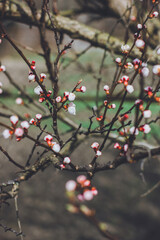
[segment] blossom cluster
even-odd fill
[[[10,127],[6,129],[2,132],[3,137],[6,139],[12,136],[13,136],[13,133],[16,137],[16,140],[19,141],[28,133],[28,128],[30,127],[30,123],[29,125],[28,121],[23,121],[20,123],[21,127],[17,127],[17,126],[19,119],[16,115],[14,115],[10,117],[11,127]]]
[[[88,201],[94,199],[92,198],[98,194],[98,193],[97,189],[91,185],[91,181],[86,178],[86,176],[82,175],[81,175],[77,177],[76,181],[72,180],[67,181],[65,187],[66,187],[66,191],[70,193],[71,191],[74,194],[79,201]]]
[[[52,150],[57,153],[60,151],[60,145],[57,143],[52,141],[53,139],[53,137],[52,136],[48,134],[48,136],[47,134],[44,138],[45,143],[46,142],[49,147],[51,147]]]

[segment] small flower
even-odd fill
[[[32,118],[32,120],[31,118],[29,122],[31,125],[36,123],[36,122],[35,118]]]
[[[93,144],[92,142],[91,148],[96,149],[100,148],[99,147],[99,143],[98,142],[94,142]]]
[[[53,144],[52,149],[53,151],[58,153],[60,150],[60,145],[55,142],[52,142],[52,146]]]
[[[43,93],[43,89],[38,85],[38,86],[34,88],[34,93],[38,95],[42,94]]]
[[[84,199],[88,201],[92,200],[93,198],[93,194],[91,190],[86,190],[83,194]]]
[[[76,105],[75,104],[71,102],[70,104],[69,102],[68,111],[71,115],[76,115]]]
[[[141,64],[141,60],[140,60],[137,58],[133,60],[133,63],[135,70],[138,69]]]
[[[150,118],[152,113],[151,112],[150,110],[144,110],[143,113],[143,117],[146,118]]]
[[[98,157],[102,155],[102,152],[98,150],[96,152],[96,157]]]
[[[142,24],[137,24],[137,29],[141,30],[143,28]]]
[[[97,121],[102,121],[103,117],[102,114],[101,116],[96,118]]]
[[[151,96],[152,98],[153,93],[152,92],[153,90],[151,86],[148,86],[144,88],[144,90],[150,98]]]
[[[60,97],[59,95],[56,99],[57,104],[58,103],[62,101],[61,95]]]
[[[129,131],[130,131],[130,134],[134,135],[132,134],[137,135],[139,134],[139,133],[138,129],[133,126],[134,127],[131,127]]]
[[[142,67],[141,73],[143,76],[144,77],[148,77],[149,73],[149,71],[148,67],[144,67],[143,69]]]
[[[104,105],[106,106],[108,102],[107,100],[104,100]]]
[[[36,114],[35,116],[37,120],[41,120],[42,118],[42,114]]]
[[[65,91],[67,92],[64,92],[64,96],[67,97],[69,96],[69,92]]]
[[[48,136],[47,134],[44,138],[44,141],[48,142],[46,141],[52,141],[53,139],[53,137],[52,136],[48,134]]]
[[[116,63],[120,64],[121,62],[121,58],[117,57],[119,58],[116,58],[115,62],[116,60]]]
[[[122,122],[126,121],[129,117],[129,115],[127,114],[122,115],[124,116],[119,117],[119,121]]]
[[[123,53],[128,53],[129,49],[130,51],[130,46],[126,44],[127,45],[123,45],[122,44],[121,49]]]
[[[148,134],[151,130],[150,126],[148,124],[144,124],[146,125],[143,125],[139,127],[139,131],[141,131],[145,133],[146,134]]]
[[[81,88],[76,88],[76,92],[80,92],[85,93],[86,91],[86,87],[84,86],[79,87]]]
[[[119,149],[120,151],[121,147],[119,143],[115,143],[114,146],[115,149]]]
[[[123,86],[127,86],[128,85],[129,77],[125,75],[123,76],[122,76],[120,80],[117,82],[121,84],[122,83],[125,85]]]
[[[74,93],[69,93],[68,100],[70,101],[74,101],[76,97]]]
[[[1,65],[0,68],[0,72],[3,71],[3,72],[6,71],[6,67],[3,65]]]
[[[64,164],[69,164],[71,161],[72,160],[68,157],[65,157],[63,161]]]
[[[143,50],[145,45],[145,42],[141,39],[137,39],[135,43],[135,44],[138,49]]]
[[[69,180],[68,182],[67,180],[65,187],[68,192],[72,192],[75,191],[77,184],[74,180]]]
[[[111,109],[115,109],[116,108],[116,104],[112,103],[114,104],[109,105],[108,108]]]
[[[133,68],[133,64],[129,62],[125,65],[125,68],[130,69],[132,69]]]
[[[85,86],[81,86],[80,89],[80,90],[82,93],[86,92],[86,87]]]
[[[135,105],[139,105],[144,103],[143,102],[141,99],[137,99],[135,102]]]
[[[14,115],[10,117],[10,120],[13,125],[16,125],[18,123],[19,119],[17,116]]]
[[[152,15],[153,15],[153,17],[157,18],[159,14],[157,11],[154,11]]]
[[[21,127],[25,129],[28,129],[30,126],[28,121],[22,121],[21,123]]]
[[[16,104],[21,105],[25,104],[24,103],[22,98],[18,97],[17,99],[16,97]]]
[[[2,133],[3,137],[6,139],[10,137],[11,135],[9,129],[5,129]]]
[[[110,89],[108,85],[105,85],[103,88],[107,95],[109,93],[109,89]]]
[[[35,75],[31,72],[30,71],[28,78],[29,81],[32,82],[30,81],[35,81]]]
[[[133,93],[134,89],[132,85],[127,85],[126,89],[128,93],[131,93],[129,94]]]
[[[154,67],[153,65],[153,70],[152,70],[154,74],[160,76],[160,65],[155,65]]]
[[[16,128],[14,134],[15,132],[15,136],[18,137],[22,137],[24,133],[24,132],[22,128]]]

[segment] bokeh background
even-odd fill
[[[160,160],[158,157],[146,161],[145,165],[144,174],[145,182],[142,180],[141,173],[140,163],[129,165],[122,165],[117,170],[98,173],[95,177],[93,182],[99,192],[98,196],[91,202],[87,203],[89,207],[95,209],[98,217],[100,221],[107,223],[108,229],[116,235],[125,240],[160,240],[160,217],[159,188],[143,199],[141,195],[159,181]],[[67,199],[65,195],[65,181],[77,178],[74,174],[56,170],[52,166],[43,172],[41,172],[28,181],[24,183],[20,190],[19,200],[18,198],[20,215],[23,231],[26,235],[25,240],[68,240],[101,240],[103,238],[92,225],[81,216],[76,214],[74,215],[66,211]],[[67,54],[64,59],[60,73],[60,86],[61,92],[72,89],[79,79],[83,78],[88,90],[85,96],[77,98],[77,116],[73,120],[78,124],[83,122],[83,127],[87,127],[89,122],[88,118],[91,114],[91,109],[95,104],[95,93],[96,78],[103,54],[103,50],[96,48],[92,48],[84,55],[74,62],[75,54],[84,50],[89,44],[83,41],[75,40],[72,49]],[[28,83],[28,68],[15,51],[7,42],[4,41],[0,46],[0,62],[6,66],[8,72],[12,75],[13,79],[33,97],[37,99],[32,90],[36,84],[32,85]],[[4,23],[7,31],[12,38],[21,44],[29,46],[38,51],[41,51],[38,32],[36,28],[30,28],[24,24],[14,23],[9,20]],[[32,117],[37,111],[35,108],[20,108],[15,105],[15,100],[19,94],[9,83],[5,76],[1,74],[0,79],[3,83],[4,93],[0,97],[0,104],[4,104],[10,108],[13,108],[23,114],[29,111]],[[33,144],[24,139],[22,142],[17,143],[14,138],[12,141],[4,140],[0,135],[0,140],[2,144],[17,161],[22,164],[28,156]],[[82,13],[75,18],[79,21],[104,31],[110,31],[115,21],[112,17],[105,19],[93,20],[94,14],[87,15]],[[3,205],[0,210],[0,222],[17,230],[17,224],[14,203],[10,200],[9,205]],[[90,139],[82,144],[71,156],[74,162],[83,163],[88,163],[93,155],[90,145],[95,139]],[[17,171],[12,165],[8,163],[7,159],[0,152],[0,183],[13,179],[18,175]],[[109,55],[105,61],[104,67],[102,73],[102,86],[112,81],[115,66],[112,59]],[[36,60],[37,71],[40,73],[46,71],[44,60],[39,56],[24,50],[25,54],[29,60]],[[77,3],[73,0],[58,0],[58,8],[62,11],[78,7]],[[113,146],[104,150],[103,156],[100,161],[104,162],[112,160],[118,153],[113,150]],[[53,33],[48,31],[47,34],[53,54],[53,61],[55,57],[56,48]],[[13,233],[7,232],[6,234],[0,227],[0,239],[5,240],[18,239]],[[158,123],[152,130],[154,136],[150,135],[148,140],[156,145],[155,136],[157,140],[159,136],[159,127]],[[115,33],[115,35],[123,39],[124,28],[120,24]],[[59,122],[61,130],[65,137],[69,135],[67,126]],[[32,161],[38,157],[41,151],[38,147],[37,150],[33,156]],[[152,109],[155,116],[159,110],[159,106],[153,105]],[[70,41],[69,37],[64,34],[63,45]],[[133,103],[132,99],[125,104],[126,110]],[[37,1],[37,6],[41,7],[41,1]],[[9,124],[9,120],[1,118],[1,121],[5,121]],[[115,98],[115,103],[119,105],[119,100]],[[4,108],[2,111],[9,113],[10,111]],[[37,134],[36,130],[32,128],[33,133]],[[68,66],[68,62],[72,60],[74,61]],[[104,95],[102,90],[101,94],[103,101]],[[112,114],[108,116],[108,120],[112,118]],[[50,125],[50,119],[46,124]]]

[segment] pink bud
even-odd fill
[[[47,135],[44,137],[44,141],[52,141],[53,137],[51,135]]]
[[[119,143],[115,143],[114,146],[115,149],[120,149],[121,148]]]
[[[112,104],[109,106],[113,109],[117,108],[116,107],[116,104]]]
[[[135,65],[139,65],[141,61],[137,58],[133,60],[133,64]]]
[[[85,86],[81,86],[80,89],[80,90],[82,93],[86,92],[86,87]]]
[[[128,82],[129,81],[129,77],[125,75],[123,76],[122,76],[121,80],[123,81],[127,81]]]
[[[107,85],[105,85],[103,89],[105,90],[103,91],[109,91],[109,86]]]
[[[40,75],[41,78],[45,79],[46,78],[46,74],[42,73]]]
[[[144,125],[139,128],[140,130],[141,131],[142,131],[146,134],[148,134],[151,130],[150,126],[147,124]]]
[[[62,101],[61,95],[60,97],[59,95],[56,99],[57,104],[58,103]]]
[[[79,175],[76,180],[78,180],[76,181],[80,184],[84,183],[85,179],[86,181],[86,176],[82,175]]]
[[[36,123],[35,122],[35,119],[33,118],[31,119],[30,119],[29,123],[32,124]]]
[[[143,101],[141,99],[137,99],[135,102],[135,105],[143,104]]]
[[[79,201],[84,201],[84,198],[82,194],[78,194],[77,197]]]
[[[38,85],[38,86],[34,88],[34,93],[38,95],[40,95],[42,92],[43,94],[43,92],[42,88]]]
[[[157,11],[154,11],[153,14],[154,17],[157,18],[159,14]]]
[[[0,66],[0,71],[4,71],[2,72],[6,71],[6,67],[3,65]]]
[[[67,97],[69,96],[69,92],[64,92],[64,96]]]

